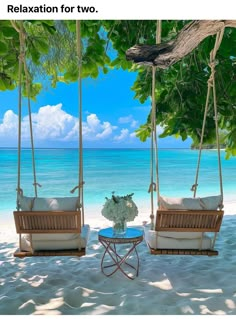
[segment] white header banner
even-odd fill
[[[16,19],[21,20],[25,19],[42,20],[52,19],[57,20],[61,19],[68,20],[119,20],[117,19],[125,20],[160,19],[164,20],[177,19],[184,19],[188,20],[197,19],[236,19],[236,0],[219,1],[215,0],[198,0],[196,1],[190,0],[120,0],[42,0],[36,1],[28,0],[0,0],[0,20]]]

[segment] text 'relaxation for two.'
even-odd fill
[[[59,6],[48,6],[44,4],[45,5],[33,6],[27,6],[21,5],[17,6],[13,5],[7,5],[7,12],[10,13],[98,13],[97,9],[93,6],[79,6],[81,5],[75,6],[68,6],[64,5],[64,4],[58,7]]]

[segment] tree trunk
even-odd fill
[[[126,59],[131,60],[136,63],[147,65],[154,65],[160,68],[165,69],[177,62],[194,50],[206,37],[216,34],[219,31],[224,27],[236,27],[236,20],[195,20],[186,25],[179,33],[176,39],[168,42],[154,45],[136,45],[132,47],[126,51]]]

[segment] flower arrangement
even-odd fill
[[[109,220],[114,222],[115,223],[122,221],[127,221],[125,222],[133,221],[138,214],[138,209],[136,205],[132,199],[133,193],[125,196],[115,196],[113,191],[112,194],[111,199],[106,197],[106,201],[101,212],[103,216]]]

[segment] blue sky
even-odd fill
[[[150,100],[142,104],[134,98],[134,93],[131,89],[136,76],[135,73],[119,70],[112,70],[106,75],[102,74],[96,79],[89,79],[83,80],[83,137],[84,147],[101,148],[148,148],[150,141],[143,143],[136,137],[134,132],[138,128],[140,124],[144,124],[150,109]],[[45,83],[43,90],[37,98],[37,102],[32,102],[32,113],[35,147],[77,147],[78,143],[78,83],[67,85],[60,82],[55,90]],[[13,147],[17,146],[18,100],[18,95],[17,91],[0,92],[0,143],[1,147]],[[22,130],[22,144],[25,148],[29,146],[29,127],[27,113],[27,101],[23,100],[23,107]],[[191,143],[190,138],[186,142],[170,137],[171,138],[159,139],[159,148],[189,147]]]

